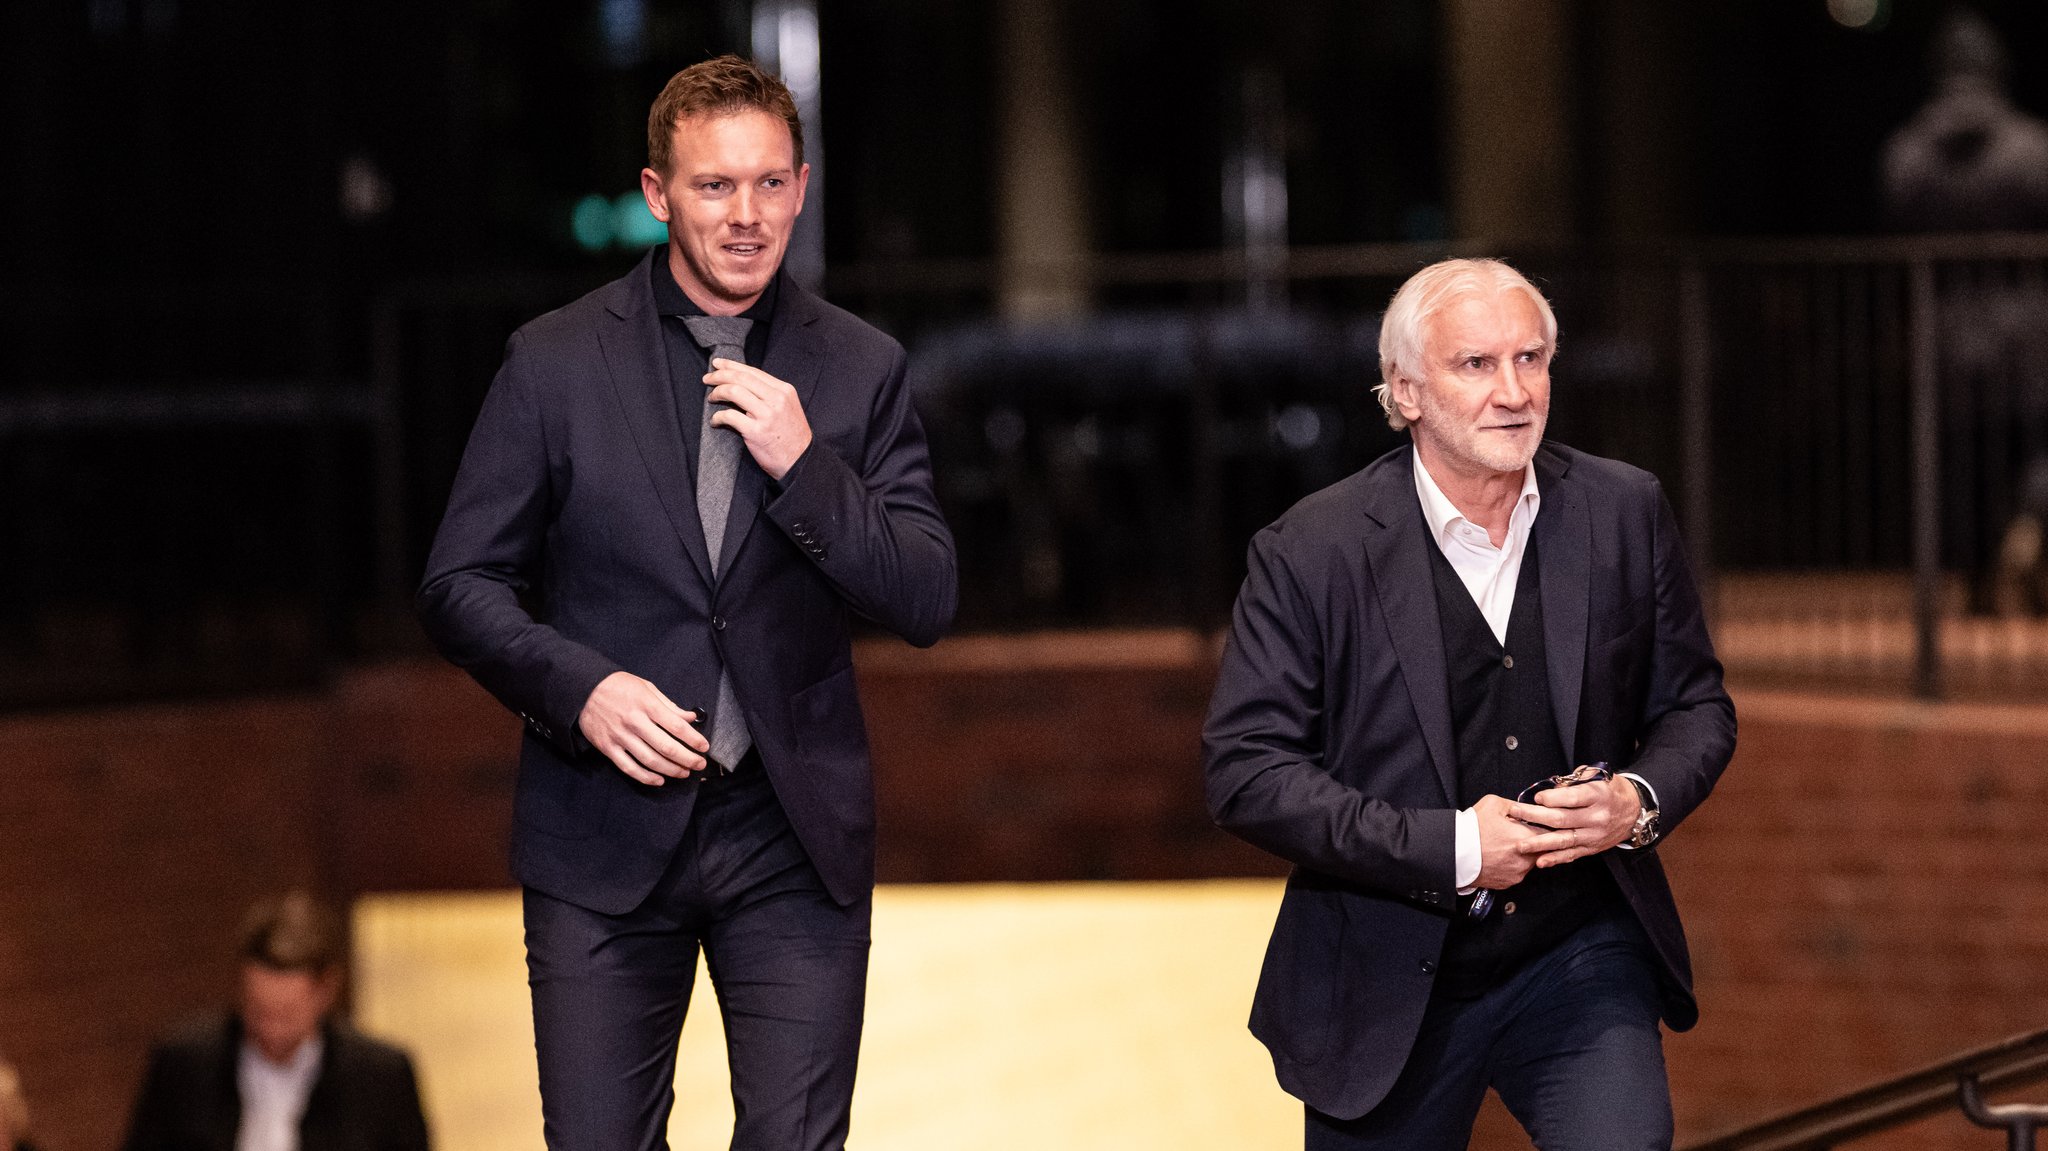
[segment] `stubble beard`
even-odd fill
[[[1486,441],[1489,433],[1465,423],[1461,417],[1440,405],[1431,389],[1426,384],[1416,392],[1421,418],[1417,423],[1417,433],[1429,440],[1436,454],[1455,464],[1503,474],[1525,471],[1541,443],[1547,420],[1545,413],[1531,410],[1528,422],[1511,444],[1493,444]]]
[[[774,273],[773,268],[755,284],[750,283],[754,274],[740,271],[726,271],[719,266],[720,251],[716,244],[708,254],[688,245],[683,245],[681,253],[685,264],[698,284],[717,299],[729,303],[736,303],[756,298],[765,290]],[[769,245],[762,241],[764,249]]]

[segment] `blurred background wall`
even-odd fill
[[[251,896],[296,881],[344,898],[364,891],[501,886],[515,725],[423,647],[407,602],[470,422],[513,327],[619,274],[662,235],[637,201],[647,104],[673,70],[725,50],[773,61],[802,100],[815,175],[792,269],[907,344],[963,566],[962,636],[923,656],[876,644],[860,654],[882,777],[884,880],[1143,878],[1277,873],[1276,865],[1207,827],[1193,742],[1247,537],[1292,502],[1397,444],[1370,400],[1379,307],[1413,269],[1451,252],[1509,255],[1553,296],[1564,327],[1554,434],[1659,471],[1682,514],[1746,725],[1726,794],[1668,848],[1695,931],[1708,1022],[1672,1047],[1684,1131],[1710,1131],[2048,1020],[2048,859],[2023,812],[2040,810],[2048,671],[2039,526],[2048,512],[2048,213],[2025,178],[2048,95],[2048,7],[2010,0],[1963,9],[1929,0],[1730,0],[1719,4],[1450,0],[583,0],[540,6],[501,0],[19,0],[0,10],[0,858],[0,1046],[22,1066],[57,1151],[113,1145],[150,1035],[226,990],[231,926]],[[1943,68],[1977,77],[1976,118],[1925,128]]]

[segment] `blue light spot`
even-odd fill
[[[644,54],[648,20],[646,0],[603,0],[599,11],[608,62],[615,68],[628,68],[638,63]]]

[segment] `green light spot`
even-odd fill
[[[605,249],[613,240],[613,214],[611,205],[605,197],[594,193],[581,198],[574,207],[571,222],[572,232],[578,244],[586,250],[594,252]]]
[[[613,202],[611,226],[618,244],[624,247],[635,248],[664,242],[667,238],[667,226],[654,217],[648,209],[645,198],[639,191],[620,194]]]

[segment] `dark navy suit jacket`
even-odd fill
[[[925,436],[906,389],[901,345],[786,278],[781,281],[763,370],[796,388],[815,442],[778,487],[744,454],[715,582],[709,564],[646,260],[623,278],[518,329],[477,419],[417,599],[423,622],[440,649],[527,723],[515,799],[514,874],[525,886],[605,914],[623,914],[643,901],[671,859],[689,818],[695,783],[636,784],[585,743],[575,724],[593,688],[615,670],[643,676],[684,709],[709,709],[716,699],[719,658],[729,667],[756,746],[791,825],[835,899],[850,904],[873,887],[874,801],[869,751],[850,660],[849,613],[856,613],[922,647],[937,641],[956,611],[957,581],[953,542],[934,499]]]
[[[1327,1115],[1355,1119],[1379,1104],[1405,1063],[1418,1030],[1456,898],[1453,885],[1457,762],[1441,628],[1408,446],[1301,502],[1254,538],[1204,736],[1207,800],[1217,824],[1294,864],[1255,995],[1251,1028],[1271,1051],[1282,1087]],[[1733,752],[1736,724],[1669,505],[1654,477],[1633,467],[1546,442],[1534,458],[1542,504],[1536,523],[1549,684],[1562,743],[1574,764],[1602,761],[1639,773],[1656,789],[1666,836],[1704,800]],[[1665,1021],[1681,1031],[1697,1021],[1686,940],[1655,849],[1602,854],[1661,960]]]
[[[193,1021],[153,1048],[122,1151],[234,1151],[241,1118],[238,1069],[243,1032],[239,1019],[233,1015]],[[300,1125],[302,1151],[427,1151],[430,1141],[411,1062],[404,1051],[333,1023],[323,1025],[324,1055]]]

